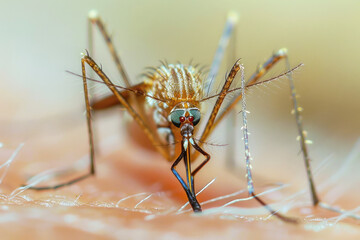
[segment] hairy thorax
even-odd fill
[[[158,108],[159,111],[164,111],[168,113],[177,105],[181,103],[188,103],[199,108],[199,101],[203,95],[203,84],[200,72],[193,66],[186,66],[182,64],[169,64],[167,65],[163,65],[156,69],[151,75],[149,74],[145,80],[148,90],[148,94],[156,98],[164,100],[165,102],[154,101],[153,99],[147,98],[147,101],[150,106]]]

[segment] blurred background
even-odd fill
[[[106,24],[131,80],[136,83],[141,81],[140,75],[146,66],[158,66],[160,60],[201,63],[210,66],[229,11],[236,11],[239,15],[234,48],[236,58],[242,58],[247,77],[276,50],[285,47],[289,50],[290,61],[292,66],[304,63],[294,76],[300,103],[303,108],[304,127],[313,143],[310,148],[314,169],[319,169],[316,179],[320,185],[346,163],[350,164],[341,178],[326,187],[329,191],[321,193],[324,199],[331,202],[334,186],[342,180],[347,186],[339,185],[347,194],[341,195],[345,200],[359,179],[350,170],[359,169],[358,161],[346,162],[351,151],[359,151],[353,147],[360,135],[360,85],[358,61],[360,54],[359,1],[288,1],[284,0],[268,1],[163,1],[159,0],[115,1],[7,1],[1,0],[0,31],[0,139],[4,162],[20,143],[25,143],[16,161],[26,168],[12,170],[18,178],[14,182],[6,181],[12,190],[20,185],[27,177],[50,168],[68,166],[88,153],[88,145],[81,78],[68,74],[66,70],[81,74],[80,54],[88,47],[87,14],[92,9],[96,9]],[[252,90],[248,93],[249,128],[255,178],[269,179],[267,183],[281,182],[294,184],[298,189],[307,187],[302,158],[299,154],[299,144],[296,140],[297,133],[294,117],[290,114],[292,107],[287,79]],[[95,116],[99,145],[99,154],[114,151],[127,141],[129,135],[120,129],[122,118],[115,113],[108,112]],[[95,52],[93,56],[110,78],[118,82],[120,78],[99,32],[95,30]],[[217,131],[210,137],[209,142],[220,144],[233,144],[237,147],[237,164],[243,168],[242,145]],[[225,147],[205,146],[214,157],[213,165],[223,164]],[[226,71],[231,68],[233,62],[226,53],[217,81],[221,85]],[[275,76],[285,71],[285,64],[281,62],[267,77]],[[241,138],[240,127],[236,127],[237,139]],[[244,179],[244,172],[239,171],[239,178]],[[237,124],[241,123],[239,114]]]

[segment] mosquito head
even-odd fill
[[[199,109],[195,107],[188,103],[180,103],[173,108],[169,115],[168,120],[172,122],[176,127],[180,128],[181,134],[184,137],[188,138],[192,136],[194,130],[194,126],[198,124],[200,120],[201,116]]]

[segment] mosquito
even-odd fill
[[[260,65],[254,74],[239,88],[230,88],[238,72],[244,77],[242,64],[237,60],[226,77],[224,85],[219,93],[212,95],[207,95],[211,90],[213,86],[211,79],[216,76],[232,31],[236,22],[236,18],[233,14],[229,15],[212,64],[207,79],[197,66],[181,64],[169,64],[165,62],[160,66],[145,74],[145,80],[138,84],[132,85],[121,60],[101,19],[97,13],[92,11],[89,15],[89,26],[91,31],[95,26],[99,29],[106,42],[112,57],[125,84],[125,87],[115,85],[92,58],[88,51],[81,58],[83,84],[86,108],[86,116],[88,129],[90,152],[90,168],[88,173],[65,183],[49,186],[38,187],[34,186],[29,188],[37,190],[56,189],[73,184],[95,174],[95,160],[92,121],[92,111],[97,111],[119,105],[125,108],[147,137],[157,151],[166,159],[173,162],[171,170],[183,188],[194,212],[202,212],[201,206],[197,200],[194,179],[196,175],[209,161],[211,157],[202,146],[212,132],[224,118],[240,101],[246,88],[286,76],[290,81],[294,110],[300,137],[301,148],[304,156],[312,198],[314,206],[318,204],[319,200],[315,187],[310,167],[310,161],[306,145],[306,139],[302,126],[300,115],[300,109],[297,105],[296,94],[292,78],[292,72],[298,68],[301,64],[291,70],[286,49],[281,49],[273,54],[264,64]],[[91,103],[89,97],[88,80],[104,83],[112,94],[104,98]],[[248,192],[261,204],[269,209],[271,213],[283,220],[288,221],[292,220],[272,210],[260,197],[256,196],[252,182],[251,167],[247,163],[247,170]],[[259,81],[279,60],[285,60],[287,69],[285,73],[271,79]],[[202,104],[209,99],[217,99],[207,119],[202,116]],[[101,80],[97,80],[87,77],[86,69],[87,64]],[[177,170],[177,166],[182,160],[185,164],[185,180]],[[200,121],[206,121],[205,126],[200,135],[198,129]],[[192,167],[193,163],[200,156],[202,160],[193,171]],[[226,97],[229,97],[229,103],[220,111]],[[134,104],[129,103],[131,99],[136,100]],[[149,113],[153,115],[152,119],[148,117]],[[200,138],[196,140],[195,136],[199,134]],[[181,144],[174,144],[179,140]]]

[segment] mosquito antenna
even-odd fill
[[[273,81],[278,80],[283,77],[293,72],[304,65],[305,64],[301,63],[300,64],[293,68],[275,77],[261,81],[247,85],[245,88],[249,88],[255,86],[267,83]],[[219,96],[221,94],[216,94],[202,99],[198,102],[202,102]],[[239,87],[227,91],[227,93],[231,93],[242,89],[243,88]]]
[[[149,95],[142,91],[135,89],[128,88],[113,84],[113,86],[117,88],[118,89],[129,91],[134,93],[138,95],[142,95],[149,98],[153,99],[157,101],[163,102],[167,102],[168,101],[167,99],[163,99],[157,98],[153,96]],[[106,84],[102,81],[87,77],[85,78],[90,81],[95,82],[102,84]],[[80,77],[84,77],[82,75],[66,70],[67,73]]]
[[[202,140],[195,138],[193,139],[202,144],[213,146],[222,147],[230,145],[228,144],[220,144],[212,143],[204,141],[200,141]]]
[[[171,142],[164,144],[166,143],[162,144],[154,144],[154,146],[159,146],[166,147],[174,145],[181,143],[181,141],[176,141],[172,142],[170,143]]]

